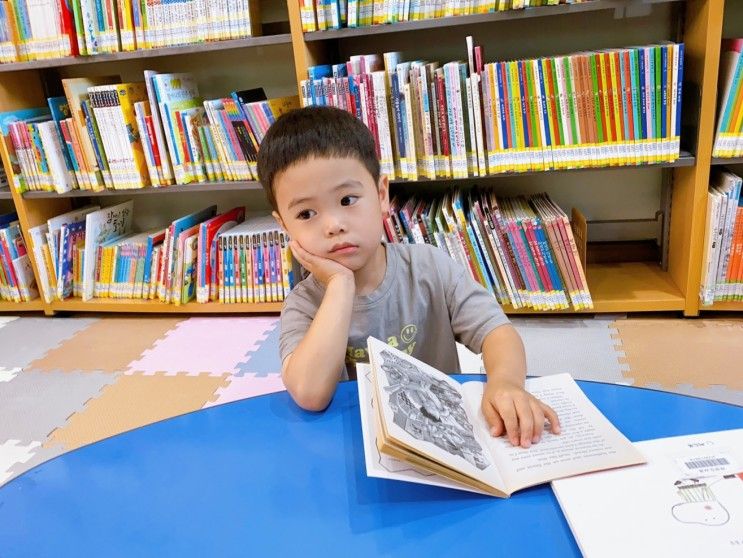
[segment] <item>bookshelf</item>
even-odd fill
[[[289,56],[272,56],[271,61],[294,66],[295,83],[288,85],[297,89],[309,66],[342,61],[348,52],[382,52],[395,49],[404,51],[407,44],[437,47],[438,39],[453,35],[463,44],[465,35],[487,29],[497,33],[513,29],[534,31],[540,35],[550,34],[552,26],[580,41],[581,34],[569,29],[578,17],[585,32],[588,17],[623,17],[626,25],[642,26],[644,11],[664,8],[670,15],[666,39],[681,40],[686,44],[685,77],[698,93],[697,108],[682,136],[686,144],[695,146],[671,164],[609,168],[615,173],[658,172],[671,185],[667,270],[654,262],[628,262],[588,264],[588,281],[595,306],[589,313],[675,311],[691,317],[700,314],[698,296],[701,274],[706,196],[712,164],[731,164],[711,159],[717,91],[717,80],[725,3],[721,0],[601,0],[573,5],[562,5],[496,13],[407,22],[370,27],[302,33],[298,0],[285,0],[289,32],[237,40],[86,57],[69,58],[0,65],[0,112],[43,105],[49,81],[61,70],[78,75],[90,64],[99,73],[114,73],[121,64],[134,64],[156,58],[179,63],[187,70],[194,59],[218,61],[222,56],[264,55],[270,47],[284,48]],[[76,191],[61,195],[46,192],[8,193],[14,203],[24,232],[57,214],[78,206],[84,200],[116,196],[158,200],[159,204],[171,204],[175,193],[185,197],[259,194],[260,184],[244,181],[103,192]],[[188,304],[177,306],[153,301],[99,300],[88,302],[72,299],[45,304],[40,302],[12,306],[52,313],[72,311],[152,313],[226,313],[279,312],[281,304]],[[460,184],[497,184],[530,174],[521,173],[455,180],[393,182],[393,188],[413,185],[425,189],[427,182],[438,182],[437,188]],[[567,173],[580,182],[586,176],[601,176],[603,168],[533,173],[542,176]],[[526,43],[508,45],[523,56],[533,56]],[[637,44],[634,34],[612,46]],[[2,153],[3,161],[8,169],[6,153]]]
[[[728,0],[721,9],[722,15],[722,38],[728,38],[743,37],[743,3],[732,0]],[[715,312],[743,312],[743,302],[716,302],[711,305],[703,306],[700,302],[699,309],[700,313]],[[711,166],[715,167],[732,166],[732,171],[739,174],[743,167],[734,165],[743,165],[743,157],[736,158],[711,158]],[[707,197],[705,194],[699,201],[699,211],[702,216],[706,215],[707,207]],[[713,113],[713,134],[716,123],[714,119],[717,115]],[[700,251],[700,264],[704,253]],[[700,284],[702,280],[700,268]]]

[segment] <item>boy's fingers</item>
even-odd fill
[[[484,401],[482,407],[483,414],[485,417],[486,421],[490,428],[490,432],[492,436],[497,437],[502,435],[504,431],[504,424],[497,412],[489,401]]]
[[[555,434],[560,434],[560,425],[557,413],[548,405],[544,403],[540,402],[539,404],[543,411],[545,416],[550,424],[550,431]]]
[[[534,418],[532,410],[528,400],[525,398],[519,398],[514,401],[518,417],[518,428],[520,432],[520,445],[525,448],[531,447],[534,427]]]
[[[504,424],[508,438],[512,445],[517,446],[519,445],[519,429],[517,413],[512,401],[508,400],[497,409]]]
[[[530,402],[534,419],[534,430],[532,438],[532,442],[535,443],[539,442],[543,434],[544,426],[545,415],[544,411],[539,404],[535,400]]]
[[[291,246],[292,251],[294,255],[305,268],[313,264],[312,260],[313,256],[303,248],[295,241],[292,241]]]

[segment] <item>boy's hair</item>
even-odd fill
[[[325,106],[311,106],[289,112],[282,116],[270,127],[260,146],[257,163],[259,178],[265,190],[268,200],[274,210],[278,211],[274,191],[274,180],[277,175],[293,165],[314,157],[352,157],[362,163],[377,184],[380,176],[380,166],[376,151],[375,141],[369,129],[358,119],[346,111],[337,108]]]

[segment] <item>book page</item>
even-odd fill
[[[503,481],[486,449],[480,434],[476,434],[472,423],[477,417],[469,416],[463,402],[460,384],[443,373],[371,337],[368,341],[370,363],[373,371],[375,401],[379,401],[379,411],[383,439],[405,449],[416,453],[446,468],[501,491],[504,487]]]
[[[450,480],[434,473],[423,470],[405,462],[383,454],[378,449],[376,441],[377,437],[377,429],[375,416],[376,410],[373,396],[374,390],[372,383],[370,366],[365,363],[357,363],[358,390],[365,460],[367,475],[372,477],[413,482],[430,485],[482,493],[476,489]]]
[[[527,379],[526,390],[553,408],[560,418],[561,434],[555,435],[549,432],[546,425],[541,441],[527,449],[512,446],[505,437],[494,438],[488,434],[486,444],[510,492],[556,479],[588,472],[644,462],[643,457],[633,446],[596,408],[583,393],[568,373]],[[480,408],[484,386],[483,382],[467,382],[462,387],[471,413],[478,413],[477,427],[487,432],[487,424]]]
[[[635,446],[646,456],[647,464],[636,467],[601,472],[555,481],[552,486],[563,512],[584,555],[605,557],[652,556],[743,557],[743,430],[739,429],[638,442]]]

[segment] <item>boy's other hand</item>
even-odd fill
[[[482,405],[482,410],[489,426],[491,434],[496,437],[506,434],[512,445],[527,448],[540,440],[544,429],[545,418],[550,424],[550,431],[555,434],[560,434],[560,427],[557,415],[553,409],[530,394],[521,385],[504,382],[496,382],[488,381],[483,394]]]
[[[290,246],[292,253],[303,267],[313,274],[317,280],[327,287],[332,279],[338,278],[345,280],[350,280],[353,285],[354,281],[354,276],[352,271],[348,268],[333,260],[321,257],[311,253],[304,249],[298,242],[294,240],[290,242]]]

